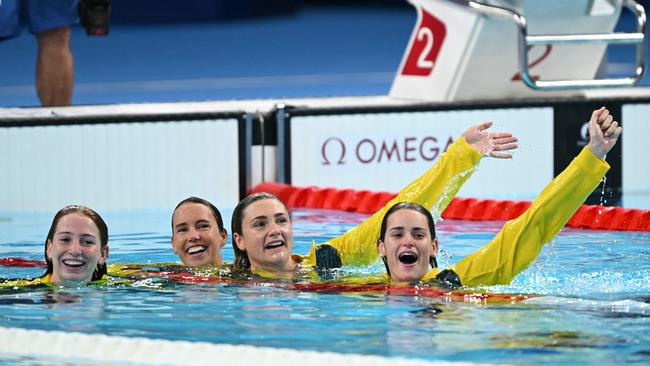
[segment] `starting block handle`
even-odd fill
[[[526,85],[532,89],[539,90],[561,90],[595,88],[624,87],[635,85],[645,74],[646,48],[645,36],[646,30],[646,14],[643,6],[632,0],[623,0],[623,6],[627,7],[637,18],[637,31],[633,33],[579,34],[561,35],[528,35],[527,28],[527,22],[524,16],[513,9],[480,3],[476,1],[466,0],[450,0],[458,5],[465,6],[486,15],[510,18],[517,25],[519,45],[518,49],[521,78]],[[636,44],[636,63],[634,75],[628,77],[582,80],[536,80],[530,75],[528,53],[529,46],[536,45],[565,44],[592,44],[594,43],[621,44]]]

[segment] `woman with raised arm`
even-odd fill
[[[505,224],[500,232],[487,245],[445,270],[438,270],[435,259],[438,246],[433,220],[428,210],[414,203],[400,202],[389,208],[382,220],[380,236],[377,245],[379,254],[384,261],[390,279],[401,282],[438,281],[453,286],[466,286],[506,284],[536,259],[543,245],[551,240],[567,222],[602,179],[609,168],[604,156],[615,146],[622,129],[604,107],[593,112],[589,124],[590,141],[569,166],[546,187],[523,214]]]
[[[474,170],[481,157],[511,158],[509,151],[517,147],[517,139],[508,133],[491,133],[485,132],[493,123],[487,122],[470,128],[458,138],[432,167],[421,176],[401,190],[398,195],[380,210],[362,223],[339,237],[312,248],[307,256],[292,254],[292,229],[290,216],[286,205],[276,197],[267,193],[257,193],[244,198],[234,210],[232,220],[232,233],[235,256],[234,267],[241,270],[249,270],[258,274],[276,274],[291,273],[297,265],[314,266],[318,269],[334,268],[343,265],[367,265],[373,262],[377,256],[376,242],[379,235],[381,219],[388,208],[396,202],[403,201],[415,202],[441,213]]]

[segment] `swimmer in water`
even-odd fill
[[[108,242],[108,229],[106,224],[99,214],[87,207],[79,205],[71,205],[63,208],[56,213],[46,238],[44,251],[47,265],[47,270],[41,277],[29,280],[9,280],[2,283],[2,287],[33,285],[43,284],[70,287],[79,287],[95,281],[106,279],[107,274],[106,263],[109,251]]]
[[[298,265],[320,269],[327,269],[339,267],[343,265],[369,265],[377,258],[377,249],[376,242],[379,237],[381,219],[388,208],[397,202],[404,201],[415,202],[441,213],[474,170],[475,166],[482,157],[511,158],[510,150],[517,148],[517,139],[509,133],[490,133],[486,131],[493,123],[487,122],[471,127],[462,134],[430,169],[399,192],[397,196],[383,208],[359,225],[339,237],[312,248],[307,256],[292,254],[292,223],[287,206],[278,198],[268,193],[256,193],[245,198],[234,208],[231,227],[235,260],[234,268],[240,270],[249,270],[254,273],[264,275],[291,274]]]
[[[206,266],[220,266],[222,262],[221,250],[227,242],[227,232],[223,225],[223,220],[220,212],[214,205],[206,200],[196,197],[190,197],[180,202],[176,207],[172,215],[172,247],[176,255],[180,257],[184,265],[193,267]]]
[[[543,245],[555,236],[598,185],[609,168],[604,156],[613,148],[622,132],[621,128],[605,107],[593,111],[589,123],[589,142],[572,163],[547,186],[524,213],[517,218],[506,222],[501,231],[487,245],[445,270],[438,269],[435,258],[438,246],[433,219],[430,211],[416,203],[400,202],[389,208],[382,220],[379,240],[377,244],[378,251],[386,266],[387,274],[393,281],[404,282],[438,281],[451,286],[467,286],[507,284],[537,258]]]

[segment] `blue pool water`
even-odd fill
[[[126,286],[53,291],[41,290],[0,294],[0,326],[159,339],[197,341],[437,360],[519,364],[524,365],[650,364],[650,233],[588,231],[565,229],[555,240],[544,248],[539,259],[510,285],[490,287],[489,292],[544,295],[515,304],[470,302],[435,297],[390,295],[383,293],[321,293],[260,286],[221,284],[177,285],[160,288]],[[176,261],[169,243],[170,211],[151,211],[104,213],[112,234],[109,261],[113,263]],[[44,236],[50,224],[51,215],[0,213],[0,257],[42,258]],[[319,242],[339,234],[364,219],[364,215],[322,210],[298,210],[293,213],[295,252],[306,253],[313,238]],[[445,220],[439,223],[438,232],[443,252],[440,256],[441,266],[449,265],[483,245],[498,231],[502,223]],[[0,267],[0,277],[20,277],[41,275],[42,269]],[[60,364],[59,360],[51,361],[19,358],[0,352],[0,364]],[[232,250],[228,245],[223,254],[227,261],[232,260]],[[358,271],[379,272],[382,268],[378,265]]]

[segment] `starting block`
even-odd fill
[[[582,89],[632,86],[642,78],[645,71],[645,35],[646,21],[644,8],[632,0],[487,0],[482,1],[450,0],[407,0],[417,9],[417,22],[390,91],[390,97],[444,102],[449,101],[486,99],[506,99],[547,96],[551,90],[553,95],[579,94]],[[633,75],[617,78],[597,78],[607,47],[611,44],[632,44],[636,46],[636,61]],[[623,7],[627,7],[637,17],[637,30],[633,33],[613,33]]]

